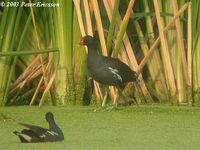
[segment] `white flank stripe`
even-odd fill
[[[54,136],[57,135],[59,134],[53,131],[46,131],[50,134]]]
[[[112,72],[110,73],[113,73],[115,78],[116,78],[122,82],[122,77],[117,73],[120,72],[116,69],[114,69],[111,67],[107,68]]]
[[[44,134],[40,135],[40,138],[45,138],[46,136],[47,135]]]
[[[53,136],[57,136],[59,134],[53,131],[48,131],[44,134],[40,135],[40,138],[44,138],[48,135],[46,134],[49,134]]]

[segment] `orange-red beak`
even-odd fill
[[[79,44],[81,45],[85,45],[84,38],[82,38]]]

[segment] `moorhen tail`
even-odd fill
[[[60,141],[64,140],[64,136],[62,131],[57,125],[55,122],[53,114],[51,112],[47,112],[45,116],[47,121],[49,125],[49,129],[43,128],[38,126],[26,124],[24,123],[18,123],[21,125],[27,128],[28,129],[24,129],[20,132],[18,131],[14,131],[13,133],[18,136],[21,142],[24,143],[29,143],[46,142],[53,142]]]
[[[87,66],[89,72],[93,79],[103,84],[108,85],[119,87],[123,87],[127,82],[132,82],[136,81],[137,77],[137,75],[135,71],[131,70],[129,66],[119,60],[120,59],[109,57],[103,56],[99,54],[98,55],[97,46],[97,42],[94,37],[87,35],[81,39],[80,44],[81,45],[85,45],[88,47]]]

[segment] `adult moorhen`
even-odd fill
[[[49,124],[49,129],[43,128],[38,126],[26,124],[24,123],[18,123],[21,125],[29,129],[23,129],[21,132],[15,131],[13,133],[18,136],[21,142],[24,143],[29,143],[46,142],[53,142],[60,141],[64,140],[64,136],[62,131],[57,125],[55,122],[53,114],[50,112],[48,112],[45,114],[46,120]]]
[[[132,70],[124,63],[119,60],[120,59],[109,57],[103,56],[98,54],[97,49],[97,43],[94,37],[90,36],[91,35],[87,35],[83,37],[80,42],[80,45],[85,45],[88,47],[87,66],[89,72],[94,80],[98,81],[98,82],[103,84],[108,85],[119,87],[123,87],[127,82],[132,82],[136,81],[137,77],[137,76],[136,72]]]

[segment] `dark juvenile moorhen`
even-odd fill
[[[60,141],[64,140],[64,136],[62,131],[57,125],[55,122],[53,115],[51,112],[47,112],[45,116],[47,121],[49,124],[49,129],[43,128],[38,126],[26,124],[24,123],[18,123],[21,125],[29,129],[23,129],[21,132],[15,131],[13,133],[18,136],[21,142],[24,143],[29,143],[46,142],[53,142]]]
[[[87,64],[88,70],[92,77],[94,79],[100,83],[107,85],[110,85],[118,87],[123,87],[125,83],[129,82],[133,82],[136,81],[137,77],[137,73],[132,70],[125,64],[118,59],[110,57],[106,57],[98,54],[97,49],[97,44],[95,40],[96,39],[91,36],[87,35],[81,39],[80,44],[81,45],[85,45],[88,47],[88,51]]]

